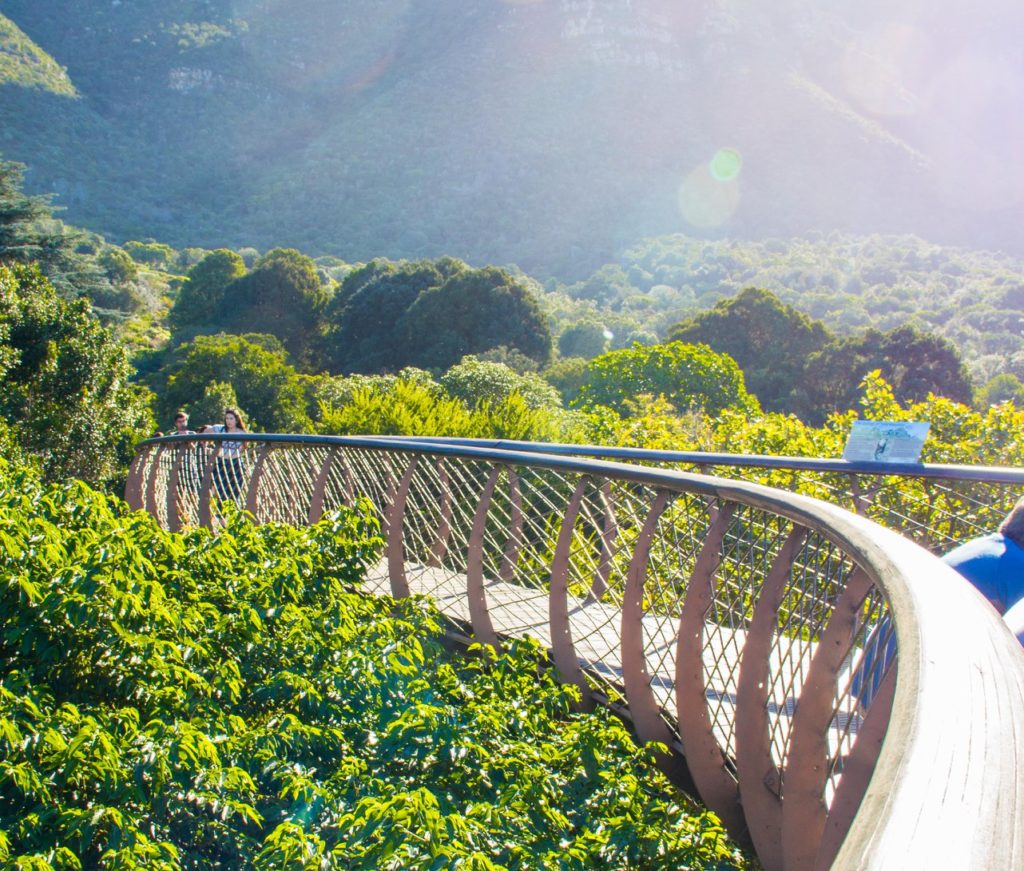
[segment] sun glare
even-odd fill
[[[738,180],[742,162],[739,152],[731,148],[723,148],[716,153],[709,162],[699,165],[688,174],[679,189],[678,198],[680,212],[685,221],[696,228],[709,229],[720,227],[730,219],[737,209],[740,199]]]

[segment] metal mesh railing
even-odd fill
[[[992,531],[1018,499],[1024,496],[1024,469],[926,464],[853,463],[838,459],[742,455],[471,439],[424,439],[420,441],[626,462],[645,466],[718,476],[759,484],[819,498],[858,513],[900,533],[933,552],[942,552],[969,538]],[[400,443],[405,437],[391,437]]]
[[[897,667],[910,694],[929,674],[919,674],[921,638],[895,631],[910,619],[911,592],[949,571],[922,550],[897,557],[905,545],[892,533],[811,499],[741,481],[523,451],[404,440],[246,435],[240,457],[222,457],[223,439],[170,437],[144,444],[130,472],[127,497],[169,528],[221,525],[232,500],[259,521],[304,524],[363,498],[379,518],[387,549],[366,577],[366,590],[373,594],[430,596],[454,633],[495,644],[519,635],[535,635],[549,651],[561,677],[580,686],[584,706],[597,698],[629,715],[640,739],[661,741],[681,755],[697,791],[735,833],[749,832],[765,868],[826,867],[838,846],[826,825],[852,827],[867,781],[847,776],[867,721],[887,722]],[[933,546],[964,528],[951,523],[957,505],[979,505],[983,485],[1010,496],[1014,483],[922,478],[900,493],[890,492],[887,474],[870,485],[830,469],[735,469],[736,478],[787,476],[795,489],[855,500]],[[984,605],[967,597],[964,608],[985,626]],[[860,743],[872,768],[879,757],[878,746]],[[907,666],[899,658],[908,642],[912,656]],[[974,509],[970,523],[983,523],[983,512]]]

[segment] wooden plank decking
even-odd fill
[[[621,611],[613,605],[571,598],[569,603],[570,627],[579,663],[584,670],[621,690],[623,673],[620,640]],[[703,654],[707,685],[706,696],[716,737],[723,747],[732,747],[738,666],[745,642],[745,631],[707,623]],[[548,591],[490,579],[484,583],[488,609],[496,633],[507,638],[531,636],[539,641],[547,651],[551,649]],[[647,615],[643,621],[647,666],[655,699],[672,720],[676,717],[675,679],[678,615]],[[466,575],[448,569],[405,563],[406,578],[411,594],[431,597],[442,614],[464,625],[471,625]],[[785,673],[785,678],[774,683],[768,704],[770,721],[792,718],[802,676],[807,672],[814,649],[813,643],[800,645],[780,639],[771,652],[770,674]],[[838,746],[842,733],[855,734],[862,717],[850,708],[838,712],[829,739],[831,751]],[[386,560],[369,570],[363,587],[373,595],[392,595]],[[773,729],[775,735],[788,730]],[[781,746],[776,747],[777,756],[782,754]]]

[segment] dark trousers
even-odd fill
[[[216,494],[221,500],[228,499],[237,500],[241,494],[242,484],[242,478],[240,458],[234,457],[226,458],[218,456],[214,469],[213,481]]]

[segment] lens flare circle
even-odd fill
[[[709,229],[721,227],[730,219],[737,209],[740,199],[740,191],[737,176],[724,180],[717,178],[713,173],[711,161],[698,166],[689,173],[680,186],[678,194],[678,204],[681,215],[687,223],[696,228]]]
[[[736,148],[726,147],[718,150],[712,158],[709,164],[709,170],[711,175],[716,181],[723,182],[733,181],[738,177],[742,168],[742,156]]]

